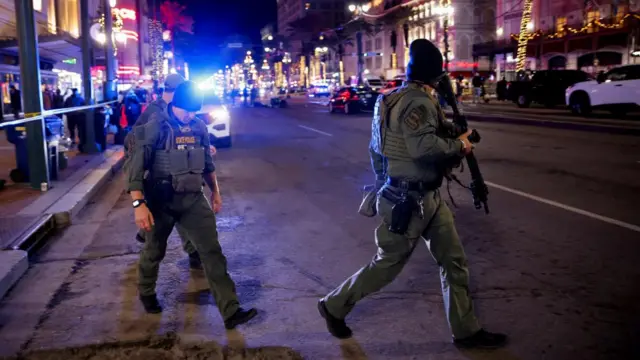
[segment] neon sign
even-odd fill
[[[111,13],[118,15],[123,19],[134,20],[136,20],[136,13],[134,10],[122,8],[113,8]]]

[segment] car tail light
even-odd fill
[[[350,99],[356,101],[360,100],[359,96],[357,95],[355,95]]]

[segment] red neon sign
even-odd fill
[[[123,19],[136,20],[136,13],[134,10],[122,8],[113,8],[112,11],[113,14],[117,14],[118,15]]]

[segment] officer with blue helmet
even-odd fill
[[[218,240],[215,214],[221,210],[222,202],[215,172],[206,125],[194,115],[201,109],[203,98],[195,83],[188,80],[177,87],[172,101],[164,112],[155,112],[147,124],[135,128],[135,143],[129,164],[128,187],[133,203],[136,224],[148,234],[139,260],[139,284],[140,300],[148,313],[158,313],[162,311],[155,289],[160,263],[165,255],[168,237],[176,225],[198,251],[214,299],[228,329],[247,322],[257,315],[257,309],[244,310],[240,307],[234,283],[227,271],[227,262]],[[205,199],[202,186],[203,180],[212,191],[211,206]],[[149,172],[148,185],[143,187],[145,170]]]

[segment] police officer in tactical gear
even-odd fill
[[[205,274],[215,301],[224,320],[226,329],[245,323],[257,315],[256,309],[243,310],[239,305],[234,283],[227,271],[227,262],[218,241],[215,213],[220,211],[222,203],[210,149],[209,139],[205,124],[194,115],[202,107],[202,96],[195,83],[187,81],[177,87],[172,101],[164,112],[154,113],[148,123],[135,129],[135,146],[129,168],[129,190],[133,201],[136,225],[147,232],[146,240],[139,261],[139,285],[140,299],[148,313],[158,313],[163,311],[154,292],[160,263],[166,254],[167,240],[175,225],[179,228],[186,239],[194,245],[201,257]],[[211,207],[205,198],[202,189],[203,178],[212,192]],[[142,186],[145,170],[150,172],[149,186]]]
[[[177,87],[186,80],[179,74],[171,74],[166,77],[164,84],[164,90],[162,96],[155,101],[151,102],[135,123],[134,127],[146,125],[154,114],[165,112],[169,104],[173,99],[174,93]],[[191,269],[200,270],[202,266],[199,255],[195,248],[186,238],[182,231],[182,227],[178,227],[178,232],[183,243],[183,248],[189,257],[189,264]],[[135,140],[134,131],[128,133],[125,139],[125,153],[128,155],[133,149]],[[136,240],[142,243],[145,242],[146,233],[144,229],[140,229],[136,235]],[[127,156],[125,169],[127,168],[131,158]]]
[[[344,319],[359,300],[389,284],[402,270],[420,239],[424,239],[441,270],[442,291],[447,319],[456,345],[462,347],[498,347],[506,344],[506,335],[487,332],[481,328],[475,315],[468,287],[469,281],[466,257],[455,227],[452,214],[438,191],[448,167],[457,162],[473,148],[467,137],[471,132],[456,135],[454,126],[446,120],[429,87],[444,76],[441,52],[431,43],[423,38],[413,42],[410,47],[410,60],[407,71],[407,81],[402,87],[387,95],[379,96],[375,109],[370,147],[371,160],[378,187],[377,212],[383,221],[375,231],[378,252],[372,261],[319,301],[318,308],[331,334],[339,338],[349,338],[352,333]]]

